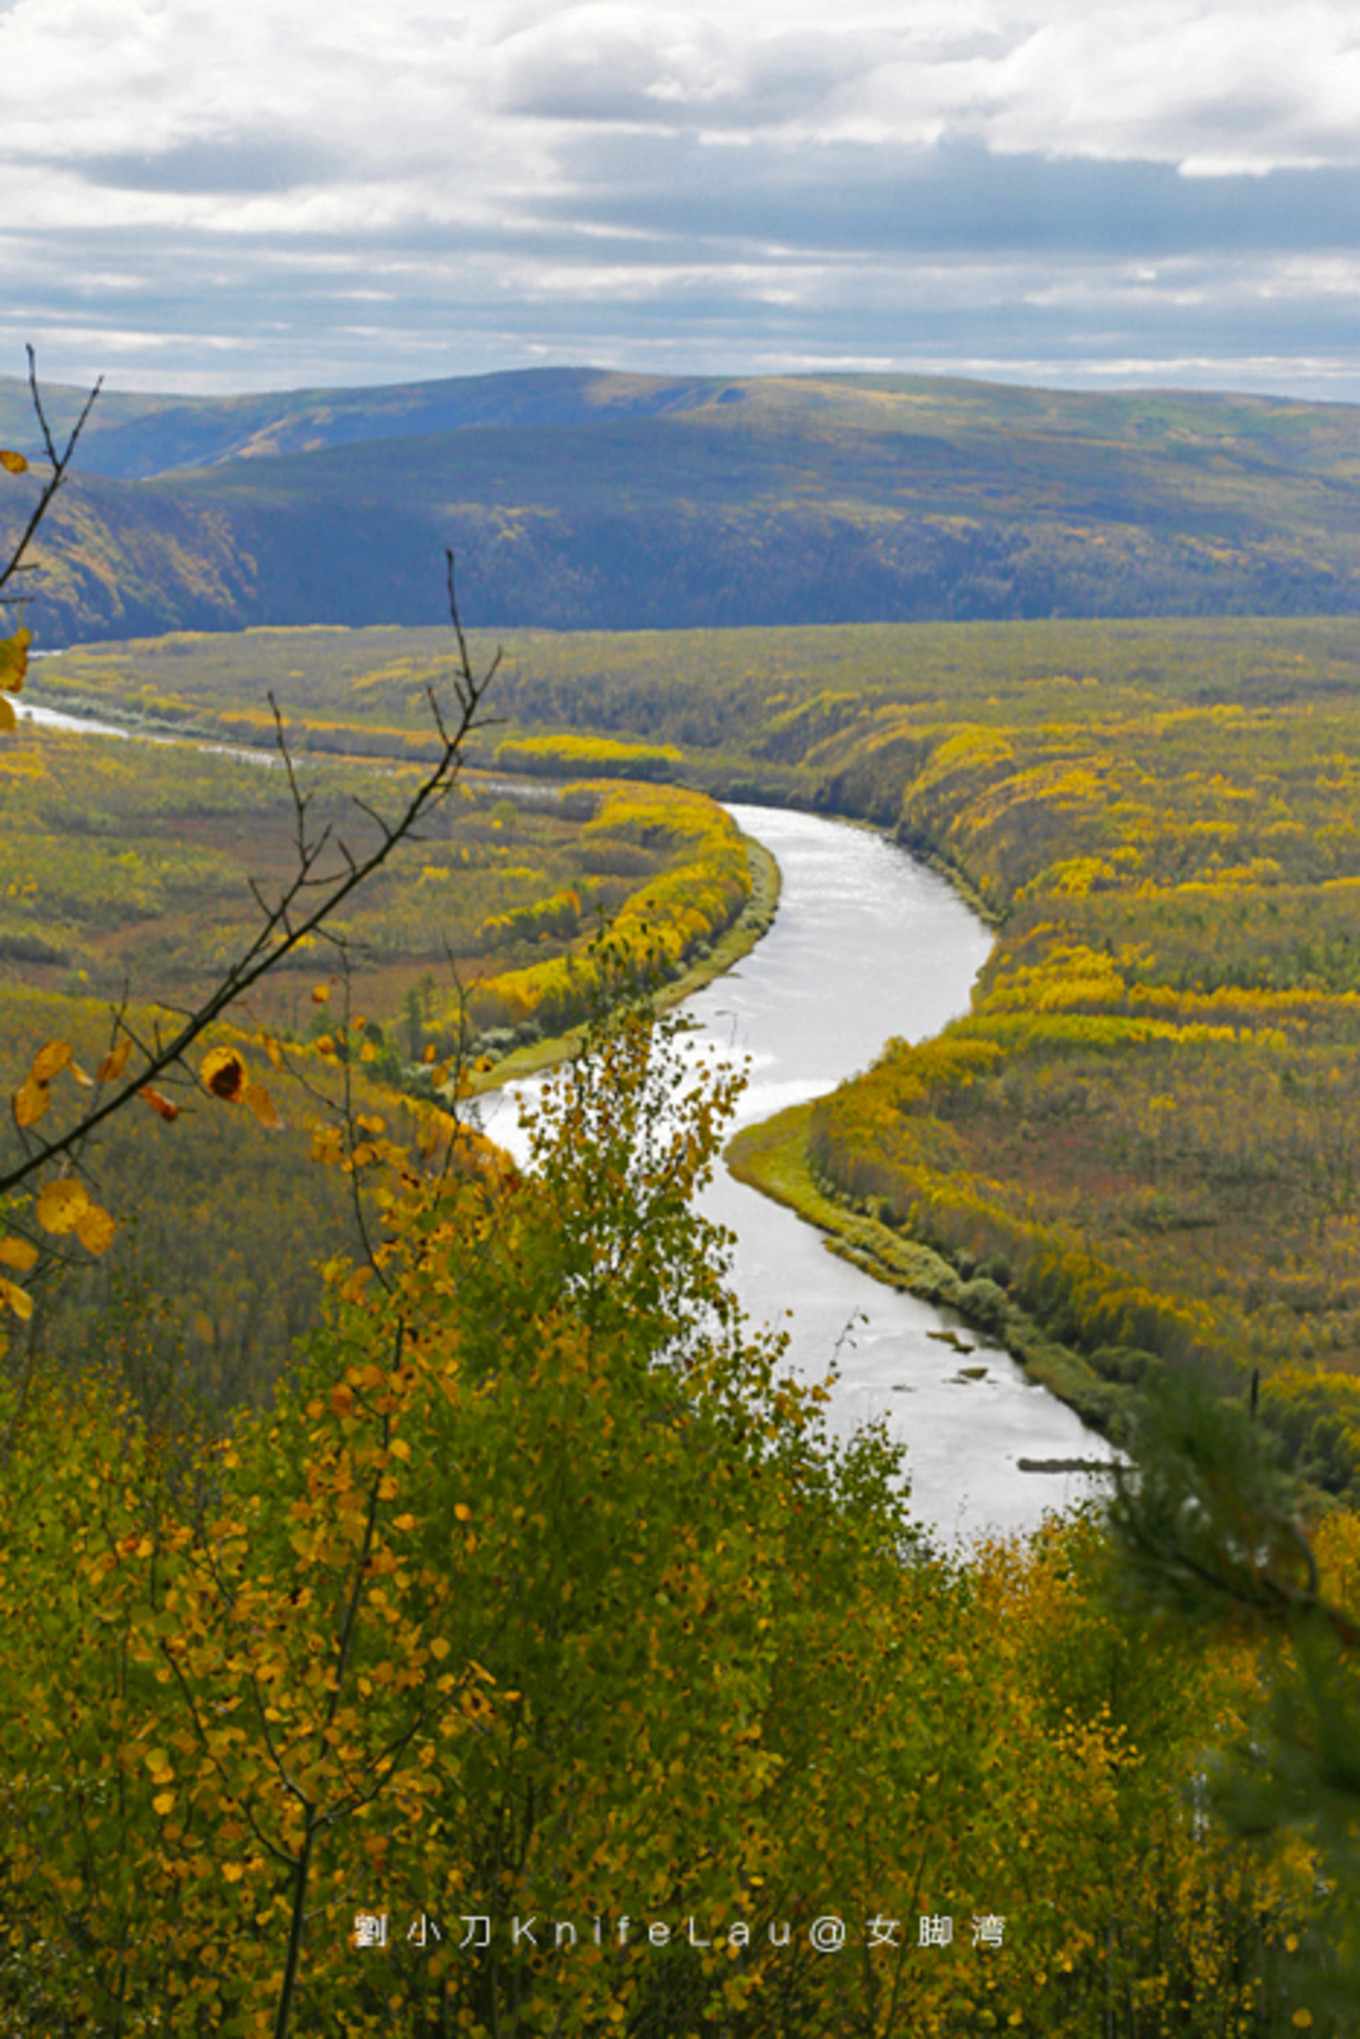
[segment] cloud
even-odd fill
[[[549,121],[757,133],[777,125],[799,140],[923,143],[967,135],[999,153],[1159,161],[1211,172],[1357,160],[1360,149],[1354,114],[1360,83],[1360,44],[1349,5],[1317,0],[1286,12],[1268,0],[1142,0],[1135,8],[1120,0],[964,0],[957,6],[919,4],[910,13],[849,0],[833,16],[755,2],[736,13],[709,7],[679,11],[664,5],[558,5],[501,40],[492,59],[503,109]]]
[[[341,151],[285,132],[247,132],[228,138],[191,140],[153,152],[118,152],[88,156],[78,164],[78,176],[90,183],[128,190],[201,195],[286,192],[338,178],[344,173],[345,159]]]
[[[1102,256],[1158,256],[1208,250],[1352,249],[1360,216],[1360,167],[1275,171],[1262,176],[1187,178],[1165,163],[995,155],[974,141],[951,142],[929,149],[837,143],[813,146],[763,140],[734,161],[732,152],[685,136],[629,136],[594,136],[562,152],[567,189],[543,206],[544,213],[674,239],[848,253],[891,249],[957,253],[1067,251]]]
[[[1360,177],[1360,39],[1350,1],[1165,0],[840,0],[745,0],[742,8],[665,0],[385,0],[293,0],[278,10],[213,0],[0,0],[0,71],[12,85],[0,150],[8,200],[0,240],[0,336],[17,355],[31,336],[73,376],[111,365],[123,384],[391,380],[556,358],[639,366],[739,368],[807,360],[1014,362],[1015,372],[1100,377],[1109,363],[1197,363],[1195,375],[1242,375],[1360,395],[1360,342],[1350,335]]]
[[[888,34],[868,28],[848,36],[826,27],[775,30],[751,37],[718,20],[656,10],[593,5],[570,8],[506,40],[496,51],[501,106],[508,112],[550,121],[679,129],[735,129],[742,132],[817,120],[849,86],[864,81],[893,48]]]

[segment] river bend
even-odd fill
[[[1019,1460],[1110,1458],[1109,1447],[992,1342],[953,1315],[878,1282],[828,1251],[819,1231],[721,1169],[702,1201],[705,1211],[736,1234],[733,1282],[750,1317],[788,1329],[790,1364],[808,1378],[822,1379],[834,1360],[838,1373],[827,1420],[841,1434],[880,1416],[906,1448],[914,1511],[948,1543],[990,1530],[1034,1529],[1046,1511],[1086,1498],[1095,1482],[1081,1474],[1024,1472]],[[989,932],[945,881],[868,829],[785,810],[735,805],[729,809],[740,827],[774,854],[783,875],[779,909],[771,930],[737,966],[686,1001],[685,1011],[702,1031],[696,1041],[749,1061],[750,1077],[732,1130],[819,1095],[872,1062],[889,1035],[925,1039],[968,1008],[970,988],[990,946]],[[515,1149],[516,1087],[483,1100],[483,1122],[496,1139]],[[50,726],[122,736],[125,730],[23,704],[34,720]],[[976,1348],[965,1360],[943,1331]]]
[[[907,1449],[913,1508],[947,1542],[986,1531],[1036,1528],[1044,1512],[1086,1497],[1094,1484],[1086,1475],[1021,1472],[1019,1459],[1108,1458],[1110,1448],[1000,1349],[953,1315],[878,1282],[828,1251],[818,1230],[721,1169],[702,1202],[707,1213],[737,1234],[733,1279],[744,1308],[755,1321],[781,1323],[790,1333],[790,1362],[805,1376],[821,1379],[835,1358],[839,1371],[828,1418],[839,1433],[879,1416]],[[735,821],[776,856],[784,883],[772,929],[735,968],[694,995],[683,1008],[716,1047],[751,1064],[736,1123],[746,1125],[825,1092],[872,1062],[889,1035],[925,1039],[968,1008],[971,985],[990,948],[990,934],[948,883],[869,829],[784,810],[733,805]],[[510,1099],[490,1104],[487,1126],[497,1139],[515,1146]],[[936,1334],[951,1331],[977,1350],[965,1357]]]

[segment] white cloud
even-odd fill
[[[0,73],[7,81],[7,118],[0,140],[8,228],[0,268],[10,320],[131,361],[143,331],[146,367],[191,356],[196,321],[206,376],[225,347],[260,375],[290,373],[308,344],[359,380],[423,349],[451,373],[498,345],[516,358],[591,345],[618,359],[656,346],[636,307],[670,306],[677,346],[727,344],[734,362],[795,344],[774,330],[785,315],[839,298],[836,344],[857,353],[848,313],[891,276],[914,307],[927,274],[972,275],[985,248],[998,290],[1046,236],[1068,266],[1048,278],[1060,295],[1069,272],[1104,289],[1119,263],[1256,245],[1262,279],[1293,259],[1300,305],[1335,301],[1324,277],[1348,198],[1328,177],[1360,161],[1360,19],[1348,0],[1130,0],[839,0],[727,0],[474,0],[447,7],[420,0],[287,0],[0,0]],[[369,329],[367,368],[349,322],[361,291],[388,320]],[[1267,172],[1318,165],[1317,202]],[[546,333],[535,309],[575,302],[579,317]],[[1172,171],[1201,194],[1179,206],[1167,194]],[[1142,358],[1129,332],[1117,333],[1119,358]],[[1232,359],[1265,358],[1243,338]],[[880,335],[857,350],[881,359]]]
[[[421,0],[297,0],[269,9],[203,0],[20,0],[0,20],[0,70],[10,83],[5,148],[70,161],[134,150],[144,154],[266,131],[345,153],[368,168],[414,164],[451,148],[503,169],[523,145],[526,128],[618,122],[790,130],[812,140],[872,140],[957,129],[1006,149],[1253,165],[1355,158],[1360,148],[1360,28],[1352,5],[1321,0],[1285,11],[1272,0],[973,0],[916,6],[905,24],[900,6],[845,0],[834,12],[801,0],[751,0],[742,8],[668,5],[665,0],[487,0],[465,13],[434,14]]]

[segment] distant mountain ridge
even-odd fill
[[[620,416],[644,416],[695,407],[726,387],[724,380],[618,376],[594,370],[565,368],[521,371],[404,385],[310,390],[210,398],[101,393],[81,444],[83,471],[120,480],[138,480],[233,460],[310,452],[371,439],[458,431],[470,428],[578,424]],[[0,376],[0,434],[7,444],[32,432],[28,384]],[[63,387],[52,392],[58,418],[75,416],[86,392]]]
[[[656,377],[549,368],[409,385],[211,398],[101,395],[81,449],[80,470],[46,532],[31,618],[45,643],[272,623],[433,623],[441,617],[443,547],[457,550],[466,614],[485,625],[620,629],[1049,616],[1360,613],[1360,407],[1229,396],[1063,392],[911,376]],[[0,378],[0,443],[31,446],[23,383]],[[0,492],[0,536],[19,511],[20,484]],[[54,415],[71,410],[76,392],[52,392]]]

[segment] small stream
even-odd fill
[[[32,721],[35,725],[79,733],[113,736],[128,738],[130,730],[89,717],[79,717],[21,700],[13,702],[20,722]]]

